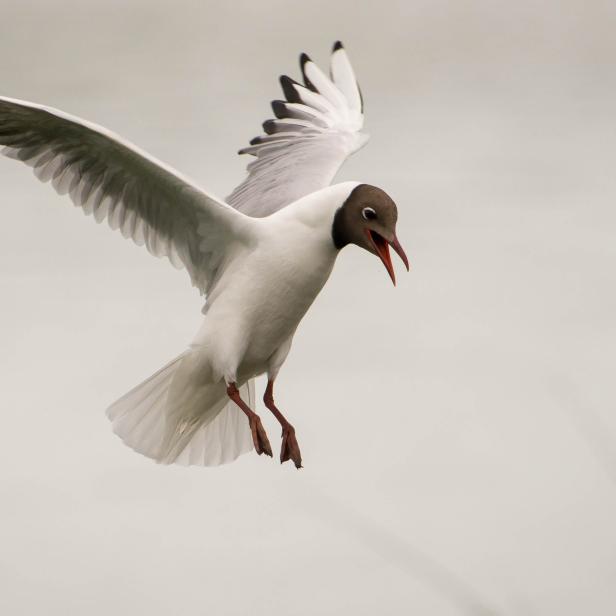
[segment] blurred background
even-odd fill
[[[0,611],[5,614],[290,615],[611,615],[616,613],[616,425],[614,411],[616,228],[616,70],[616,6],[609,1],[352,1],[120,2],[2,0],[0,27],[0,93],[49,105],[109,127],[224,197],[243,177],[246,160],[235,154],[270,116],[268,102],[279,97],[278,74],[300,75],[296,56],[304,50],[323,66],[335,39],[344,41],[362,86],[371,142],[344,167],[338,178],[362,180],[385,188],[400,205],[399,235],[413,264],[394,289],[378,261],[354,248],[343,251],[331,280],[301,326],[278,384],[278,400],[297,429],[305,470],[248,454],[228,467],[208,468],[161,467],[127,449],[111,432],[104,409],[185,348],[200,324],[202,302],[185,275],[84,216],[15,161],[0,159],[0,296],[2,303],[0,370]],[[261,413],[275,449],[279,449],[278,424],[266,411]]]

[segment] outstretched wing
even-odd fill
[[[248,176],[226,200],[229,204],[246,214],[257,217],[267,216],[306,195],[329,185],[346,158],[365,144],[368,137],[361,132],[364,120],[361,93],[348,57],[341,43],[334,44],[331,58],[330,77],[326,76],[304,53],[300,57],[304,86],[286,76],[279,78],[286,100],[273,100],[272,106],[276,119],[268,120],[263,124],[264,134],[252,140],[249,147],[241,149],[239,154],[251,154],[257,158],[247,166]]]
[[[0,97],[0,144],[2,153],[30,165],[40,180],[50,181],[59,194],[69,194],[74,203],[101,223],[105,218],[112,229],[119,229],[126,238],[130,238],[139,245],[145,245],[150,253],[159,257],[166,256],[177,268],[186,267],[194,285],[205,293],[225,255],[226,250],[237,241],[250,241],[250,219],[208,194],[167,166],[103,128],[56,110],[26,102]]]

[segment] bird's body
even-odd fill
[[[268,217],[254,220],[260,250],[242,246],[239,254],[229,261],[209,295],[203,326],[192,345],[199,346],[209,345],[213,349],[212,366],[214,375],[229,382],[235,380],[235,376],[248,378],[266,372],[275,375],[286,355],[282,353],[304,315],[328,279],[338,253],[331,240],[331,227],[333,216],[343,195],[349,194],[357,182],[348,182],[323,189],[304,198]]]
[[[154,405],[147,407],[147,413],[155,422],[158,411],[165,416],[168,438],[161,443],[160,449],[148,449],[140,451],[160,461],[175,462],[202,426],[207,426],[224,407],[227,399],[226,384],[233,382],[242,387],[254,377],[266,373],[273,380],[287,357],[296,328],[328,279],[339,252],[331,241],[332,219],[341,199],[357,186],[357,182],[346,182],[317,191],[268,217],[250,219],[251,240],[237,244],[226,263],[222,264],[216,281],[210,289],[203,324],[186,353],[166,372],[159,377],[164,387],[169,377],[167,404],[159,409]],[[121,419],[129,412],[134,413],[135,400],[143,397],[143,388],[137,388],[110,408],[112,421],[120,420],[115,430],[137,451],[144,440],[143,423],[122,424]],[[152,385],[150,380],[142,385],[146,392]],[[169,417],[177,418],[177,426],[170,421]],[[212,447],[202,449],[212,454]]]
[[[187,269],[194,285],[207,295],[203,325],[186,351],[111,406],[108,412],[115,432],[133,449],[160,462],[212,465],[230,461],[253,447],[271,455],[268,439],[254,410],[254,377],[266,373],[269,381],[264,400],[283,427],[282,461],[291,458],[299,468],[301,458],[293,429],[273,402],[273,383],[288,354],[296,328],[329,277],[341,247],[352,242],[379,256],[394,279],[387,245],[391,245],[409,266],[395,235],[396,206],[383,191],[354,181],[328,186],[343,159],[363,144],[361,101],[350,65],[341,45],[335,45],[332,60],[333,83],[306,56],[301,57],[306,86],[282,79],[287,101],[275,101],[273,106],[278,119],[264,124],[267,134],[256,139],[246,151],[258,157],[249,167],[250,175],[229,197],[230,206],[202,191],[194,183],[106,130],[53,109],[0,97],[0,144],[5,146],[4,153],[32,166],[40,180],[51,182],[59,193],[69,193],[75,204],[145,247],[157,256],[166,256],[176,265]],[[303,177],[297,161],[309,164]]]

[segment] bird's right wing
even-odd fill
[[[103,128],[57,110],[22,101],[0,97],[0,139],[1,153],[30,165],[40,181],[50,181],[59,194],[69,194],[74,203],[101,223],[105,218],[112,229],[116,229],[139,245],[144,245],[152,255],[166,257],[177,267],[186,268],[194,285],[206,293],[230,248],[238,242],[251,243],[254,221],[204,191],[174,170]]]
[[[315,191],[330,185],[336,173],[348,156],[363,146],[369,137],[362,131],[364,119],[362,99],[352,66],[341,43],[337,41],[332,52],[329,78],[303,53],[300,58],[304,86],[286,76],[279,78],[286,100],[274,100],[271,105],[276,118],[263,123],[264,134],[253,139],[249,146],[240,150],[239,154],[250,154],[256,157],[247,167],[248,175],[226,200],[230,205],[251,216],[264,217]]]

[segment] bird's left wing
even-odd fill
[[[124,236],[147,248],[154,256],[167,256],[173,265],[186,268],[194,285],[205,294],[229,248],[237,242],[251,242],[251,219],[210,195],[169,167],[103,128],[57,110],[22,101],[0,97],[0,144],[2,153],[30,165],[40,180],[50,181],[59,194],[69,194],[74,203],[101,223],[105,218],[112,229],[119,229]]]
[[[248,215],[258,217],[267,216],[306,195],[329,185],[346,158],[365,144],[368,137],[362,131],[364,119],[362,98],[351,64],[341,43],[337,41],[332,51],[329,77],[324,73],[303,53],[300,58],[304,84],[300,84],[286,76],[279,78],[286,100],[274,100],[271,105],[276,118],[263,123],[264,134],[252,140],[249,147],[241,149],[239,154],[250,154],[256,157],[247,167],[248,175],[226,200],[229,204]]]

